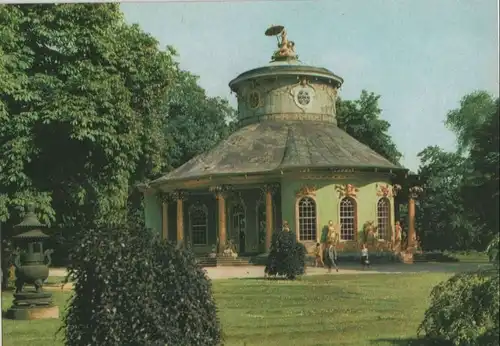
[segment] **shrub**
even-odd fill
[[[499,317],[500,300],[499,274],[497,264],[492,269],[480,270],[473,272],[456,274],[448,280],[437,285],[431,292],[431,303],[425,314],[424,319],[418,329],[418,333],[430,339],[439,339],[449,342],[454,345],[497,345],[500,336],[499,329],[500,318]],[[491,259],[498,261],[498,256]],[[498,244],[497,240],[491,243]]]
[[[305,274],[305,262],[306,250],[304,245],[297,242],[295,232],[279,230],[274,233],[272,239],[270,250],[267,261],[265,272],[267,275],[274,276],[278,275],[293,280],[299,275]]]
[[[75,282],[75,292],[70,301],[64,321],[65,341],[67,345],[205,345],[217,345],[222,342],[221,331],[214,300],[212,296],[211,283],[203,270],[196,265],[194,256],[188,252],[175,248],[173,244],[162,241],[149,230],[132,226],[128,226],[121,229],[105,227],[88,231],[72,254],[72,266],[69,274]]]

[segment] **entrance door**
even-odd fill
[[[237,203],[239,204],[234,205],[232,212],[233,224],[233,237],[237,239],[238,245],[238,253],[241,254],[245,252],[246,242],[246,223],[245,212],[243,207],[241,203]]]

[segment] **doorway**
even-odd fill
[[[241,254],[245,253],[246,249],[246,220],[244,206],[240,203],[238,203],[233,206],[232,213],[232,217],[233,221],[232,224],[233,236],[237,239],[238,245],[238,253]]]

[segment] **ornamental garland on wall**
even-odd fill
[[[344,185],[336,185],[336,189],[339,193],[339,198],[348,197],[356,197],[358,192],[359,192],[359,189],[357,188],[352,184],[348,184]]]
[[[376,184],[377,190],[377,196],[391,198],[397,196],[398,192],[401,190],[401,186],[397,184],[396,183],[393,187],[387,184],[380,184],[382,185]]]
[[[316,186],[312,185],[303,185],[296,193],[296,197],[301,198],[299,197],[310,196],[315,196],[316,194]]]

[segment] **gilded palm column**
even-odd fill
[[[210,191],[215,193],[216,201],[217,199],[218,219],[218,253],[222,253],[225,249],[227,240],[226,219],[226,201],[227,193],[230,187],[226,185],[222,185],[220,186],[215,186],[210,188]]]
[[[162,239],[167,240],[168,240],[168,208],[169,204],[171,201],[171,195],[167,193],[161,193],[159,197],[160,197],[160,201],[162,206]]]
[[[273,195],[278,189],[278,185],[274,184],[266,184],[263,189],[265,196],[266,221],[266,236],[265,241],[266,251],[269,251],[271,245],[273,226]]]
[[[184,191],[180,190],[176,190],[172,195],[173,195],[173,199],[176,200],[177,206],[177,242],[178,246],[183,246],[184,244],[184,201],[186,198],[186,194]]]
[[[407,248],[410,249],[414,247],[416,242],[415,216],[415,200],[423,190],[420,186],[414,186],[409,189],[408,212],[408,231]]]

